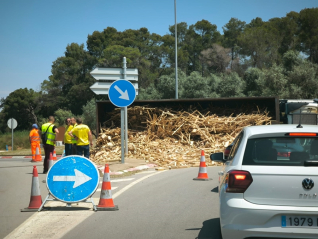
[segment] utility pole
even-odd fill
[[[175,82],[176,86],[175,93],[175,98],[178,99],[178,71],[177,54],[177,24],[176,7],[176,0],[174,0],[175,19]]]

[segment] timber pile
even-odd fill
[[[128,136],[129,140],[128,149],[129,153],[128,157],[144,159],[148,162],[152,162],[160,166],[170,168],[176,168],[194,166],[199,166],[200,160],[200,150],[203,149],[206,153],[206,162],[208,166],[212,164],[209,158],[209,153],[222,152],[233,141],[236,136],[245,126],[270,124],[270,117],[266,114],[239,114],[235,116],[225,117],[218,116],[209,112],[203,114],[196,109],[192,112],[180,111],[174,111],[167,109],[151,108],[136,106],[128,109],[129,121],[129,129]],[[116,127],[114,121],[119,120],[119,110],[115,111],[106,124],[111,124],[114,128],[102,128],[102,132],[97,139],[95,148],[91,150],[91,159],[97,163],[103,163],[113,161],[120,161],[121,152],[120,141],[120,128]]]

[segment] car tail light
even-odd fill
[[[317,133],[288,133],[284,135],[289,136],[313,136],[313,137],[317,136]]]
[[[278,151],[277,156],[286,157],[290,157],[290,153],[292,152],[279,152]]]
[[[226,181],[227,187],[226,192],[235,193],[244,193],[249,186],[250,186],[253,181],[251,174],[247,171],[237,170],[231,170],[233,171],[229,171],[226,176]]]
[[[231,150],[226,148],[224,151],[224,155],[229,155],[230,151]]]

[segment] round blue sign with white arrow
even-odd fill
[[[46,181],[48,189],[52,196],[61,201],[68,203],[73,203],[83,201],[92,195],[96,190],[99,184],[99,174],[95,164],[86,158],[79,156],[74,155],[62,158],[55,163],[49,170],[47,174],[47,179]]]
[[[121,80],[123,79],[113,82],[109,89],[108,93],[110,101],[116,106],[119,107],[126,107],[132,104],[136,97],[136,90],[132,83],[127,80]]]

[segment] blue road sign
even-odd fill
[[[120,107],[125,107],[131,105],[135,99],[136,95],[136,91],[132,83],[126,80],[118,80],[114,82],[113,82],[109,89],[108,95],[110,100],[115,106]]]
[[[67,203],[71,203],[83,201],[92,195],[96,190],[98,186],[99,182],[99,175],[98,171],[96,167],[91,161],[86,158],[79,156],[72,155],[62,158],[55,163],[50,169],[47,174],[47,178],[46,180],[48,189],[52,196],[59,200]]]

